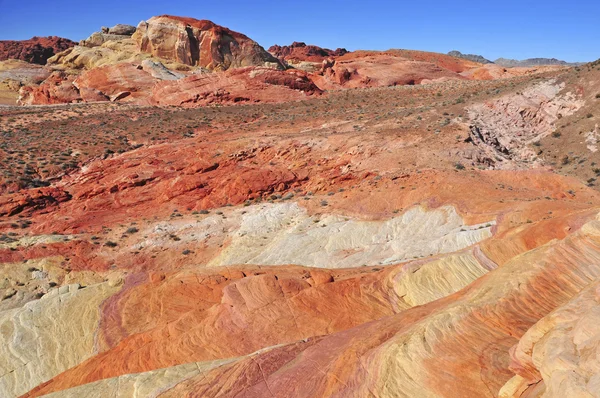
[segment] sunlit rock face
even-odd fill
[[[281,204],[283,205],[255,207],[243,215],[240,227],[233,237],[229,246],[210,265],[254,264],[267,265],[280,265],[291,264],[325,268],[344,268],[392,264],[459,250],[491,236],[491,223],[467,226],[452,206],[427,211],[418,207],[409,210],[400,216],[386,221],[362,221],[336,215],[322,215],[318,217],[310,217],[297,204]]]
[[[179,62],[186,65],[201,66],[211,70],[215,69],[224,70],[237,67],[256,66],[264,66],[266,62],[278,66],[278,61],[258,44],[242,34],[217,25],[210,21],[164,15],[152,18],[139,24],[133,38],[142,52],[149,53],[155,56]]]

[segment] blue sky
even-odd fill
[[[333,48],[385,50],[391,48],[401,48],[445,52],[456,49],[466,53],[480,54],[492,60],[502,56],[508,58],[554,57],[570,61],[590,61],[600,58],[600,1],[582,0],[560,1],[556,0],[448,1],[388,1],[378,0],[364,1],[340,0],[268,1],[261,0],[245,1],[112,0],[90,1],[60,0],[48,1],[30,0],[22,1],[0,0],[0,39],[25,39],[35,35],[40,36],[55,35],[80,40],[102,27],[124,22],[133,25],[154,15],[171,14],[210,20],[247,35],[266,48],[273,44],[287,44],[297,41]]]

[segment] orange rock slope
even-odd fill
[[[596,396],[598,391],[598,279],[600,275],[600,195],[592,181],[553,172],[553,158],[535,149],[566,120],[594,119],[596,79],[582,89],[580,78],[591,77],[593,67],[487,80],[473,80],[461,75],[481,66],[452,57],[412,51],[360,52],[339,56],[318,73],[253,65],[214,73],[192,68],[168,68],[158,46],[151,58],[71,71],[56,71],[40,87],[22,90],[36,101],[52,105],[58,96],[97,103],[2,109],[0,155],[5,179],[0,196],[0,397],[544,397]],[[194,20],[157,18],[164,28],[138,27],[136,35],[159,35],[176,25],[177,34],[205,26],[237,40],[243,37]],[[582,169],[595,154],[585,145],[588,158],[577,163]],[[322,93],[323,85],[335,88],[367,87]]]
[[[294,133],[286,128],[265,138],[258,149],[243,132],[225,133],[207,140],[193,138],[152,146],[93,162],[45,190],[33,190],[3,196],[7,230],[23,216],[31,222],[30,235],[13,237],[0,252],[3,261],[50,275],[48,261],[57,257],[67,272],[51,281],[60,285],[43,297],[4,313],[4,369],[8,370],[0,385],[6,396],[106,396],[140,384],[151,393],[161,396],[412,396],[497,396],[519,374],[521,390],[540,380],[534,372],[521,370],[511,358],[512,348],[537,321],[568,301],[599,275],[600,233],[596,219],[600,195],[574,180],[544,171],[480,171],[429,170],[398,176],[397,163],[385,160],[393,138],[385,148],[351,130],[317,138],[311,132]],[[378,177],[357,162],[353,172],[341,175],[338,166],[348,160],[358,139],[378,167]],[[28,333],[35,337],[25,346],[57,359],[31,358],[26,372],[18,366],[20,352],[9,343]],[[44,328],[42,319],[32,325],[20,311],[57,312],[54,328]],[[224,161],[212,156],[216,148],[229,154]],[[88,314],[84,318],[69,316],[73,311]],[[329,152],[334,141],[339,150]]]

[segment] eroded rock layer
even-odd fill
[[[446,55],[416,51],[354,52],[283,69],[269,63],[254,41],[205,21],[162,16],[134,27],[121,25],[102,29],[78,46],[56,55],[47,67],[26,65],[17,60],[1,65],[3,76],[26,76],[35,86],[20,87],[22,103],[53,106],[2,107],[0,117],[0,397],[496,397],[509,398],[598,396],[598,340],[600,256],[600,194],[596,188],[600,155],[596,150],[599,74],[595,64],[577,70],[507,71]]]

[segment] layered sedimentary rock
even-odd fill
[[[35,386],[77,364],[94,354],[94,334],[100,320],[99,304],[107,297],[118,289],[105,283],[82,290],[76,285],[65,286],[54,290],[40,300],[27,303],[22,307],[0,312],[0,329],[3,342],[0,363],[0,391],[4,397],[12,397],[24,394]]]
[[[539,321],[527,331],[511,351],[512,362],[511,368],[517,375],[508,381],[500,392],[499,397],[531,396],[558,397],[572,396],[593,397],[600,391],[600,364],[596,355],[600,341],[598,326],[600,321],[600,282],[597,280],[586,287],[583,291]]]
[[[363,222],[333,215],[319,218],[310,217],[296,205],[282,205],[246,213],[228,248],[210,264],[217,266],[240,264],[278,265],[295,264],[312,267],[343,268],[362,266],[387,265],[459,250],[491,236],[490,229],[493,223],[470,226],[466,226],[453,208],[449,207],[428,211],[421,208],[410,209],[401,216],[382,223],[374,222]]]
[[[334,86],[338,88],[359,84],[388,85],[411,73],[424,77],[419,86],[335,91],[322,96],[308,72],[252,66],[214,73],[188,64],[182,71],[148,53],[136,61],[57,71],[34,94],[47,103],[60,96],[96,104],[6,109],[0,119],[2,169],[7,176],[22,158],[26,164],[16,171],[40,170],[54,162],[70,162],[58,175],[26,185],[6,184],[0,198],[0,394],[7,397],[184,397],[188,396],[313,397],[481,397],[594,396],[598,385],[598,284],[600,273],[600,195],[591,182],[554,173],[548,167],[530,168],[527,145],[549,133],[558,124],[585,120],[594,125],[596,79],[579,91],[576,78],[593,70],[529,80],[526,76],[504,81],[472,81],[461,75],[481,66],[445,55],[406,51],[341,55],[325,69],[354,62],[361,77]],[[368,61],[393,62],[389,76]],[[85,49],[99,51],[134,40],[127,39]],[[595,159],[593,153],[576,165],[586,171]],[[506,159],[493,164],[477,163],[486,156]],[[584,134],[568,137],[585,148]]]
[[[472,121],[470,140],[484,149],[490,162],[502,164],[518,161],[536,161],[537,154],[528,145],[549,135],[554,131],[556,122],[561,118],[575,113],[585,103],[572,92],[562,92],[566,85],[551,80],[534,85],[519,93],[501,98],[492,102],[475,105],[468,110]]]
[[[388,52],[354,52],[323,63],[321,72],[313,76],[313,80],[321,89],[330,89],[346,87],[373,87],[420,84],[425,81],[449,79],[465,79],[457,72],[468,69],[452,57],[447,56],[448,59],[440,58],[441,54],[422,53],[416,52],[390,51]]]
[[[37,87],[29,86],[21,88],[18,102],[23,105],[107,101],[115,101],[146,105],[167,105],[202,106],[210,104],[277,102],[299,100],[313,94],[320,94],[321,90],[301,71],[284,71],[267,68],[240,68],[220,73],[200,73],[189,75],[167,69],[162,63],[146,59],[139,65],[128,63],[121,63],[93,68],[82,73],[77,77],[60,72],[56,72]]]
[[[276,57],[282,60],[287,61],[291,60],[300,61],[322,62],[323,60],[334,57],[345,55],[348,51],[343,48],[337,48],[336,50],[332,50],[312,45],[307,45],[302,42],[295,42],[288,46],[273,45],[267,50]]]
[[[264,66],[268,64],[278,67],[278,61],[258,44],[246,36],[215,24],[210,21],[164,15],[152,18],[139,24],[133,38],[136,42],[140,51],[151,54],[157,57],[179,62],[186,65],[199,66],[213,70],[226,70],[230,68],[253,66]]]
[[[56,54],[76,45],[76,43],[68,39],[55,36],[47,37],[34,37],[30,39],[21,41],[0,41],[0,61],[12,59],[22,60],[31,63],[45,65],[48,59]]]
[[[17,102],[22,105],[44,105],[65,103],[80,102],[81,97],[77,89],[72,83],[76,76],[60,71],[55,71],[46,79],[37,86],[25,86],[20,88]]]

